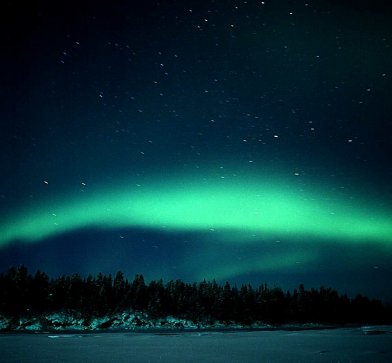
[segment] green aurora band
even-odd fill
[[[304,265],[318,260],[319,256],[315,251],[304,251],[296,252],[291,251],[287,252],[281,252],[273,255],[269,254],[265,256],[260,256],[258,253],[253,256],[248,256],[243,260],[229,261],[226,259],[222,259],[218,261],[209,261],[209,264],[203,264],[195,279],[202,280],[205,278],[210,280],[214,279],[221,280],[226,280],[242,274],[256,273],[281,270],[280,271],[292,269],[294,265],[298,269],[299,265]],[[200,266],[200,260],[194,262],[190,265],[195,266]]]
[[[105,228],[143,228],[167,231],[216,231],[225,243],[247,243],[258,242],[265,237],[312,237],[337,241],[344,243],[378,243],[390,247],[392,240],[392,211],[385,208],[374,208],[371,203],[348,197],[335,192],[326,192],[308,193],[296,187],[276,182],[264,183],[258,180],[215,181],[202,183],[189,178],[178,182],[141,188],[125,186],[115,188],[109,187],[94,195],[85,193],[74,198],[70,197],[44,202],[38,206],[19,211],[0,224],[0,246],[5,246],[15,241],[32,242],[82,228],[92,227]]]

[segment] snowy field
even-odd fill
[[[0,334],[0,361],[5,362],[108,362],[215,362],[314,362],[392,362],[392,327],[375,328],[354,328],[322,330],[289,331],[211,332],[204,332],[136,333],[130,332],[78,334],[54,334],[50,333],[30,334]]]

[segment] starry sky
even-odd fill
[[[350,295],[360,293],[392,301],[390,283],[392,276],[392,99],[392,8],[387,1],[212,0],[194,1],[32,1],[28,3],[10,2],[1,5],[3,14],[0,149],[0,271],[21,263],[33,270],[40,269],[54,276],[65,273],[114,273],[120,269],[130,277],[141,272],[148,279],[182,279],[189,282],[215,278],[221,282],[264,284],[292,288],[303,282],[307,286],[330,286]]]

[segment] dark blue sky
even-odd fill
[[[302,283],[334,286],[351,294],[361,292],[390,299],[389,282],[392,275],[391,221],[392,201],[391,137],[392,11],[387,1],[125,1],[32,1],[24,5],[12,1],[2,5],[5,21],[2,63],[1,108],[1,137],[0,224],[0,269],[22,263],[54,274],[112,272],[121,269],[128,274],[142,273],[151,278],[182,278],[192,281],[206,277],[234,281],[269,282],[289,288]],[[248,184],[283,198],[281,203],[267,202],[265,212],[282,220],[266,234],[260,226],[251,243],[245,233],[254,233],[256,222],[240,224],[241,217],[251,215],[250,201],[259,197],[245,191]],[[125,210],[118,203],[130,195],[143,195],[129,201],[136,204],[132,223],[119,222]],[[297,212],[289,212],[297,199],[320,206],[320,214],[309,216],[299,204]],[[238,208],[238,224],[223,209]],[[339,220],[323,219],[326,209]],[[238,241],[226,237],[232,230]],[[111,211],[104,218],[99,208]],[[166,205],[150,206],[163,199]],[[215,196],[220,187],[226,194]],[[205,213],[197,214],[198,208],[206,208]],[[218,236],[212,236],[210,230],[218,230]]]

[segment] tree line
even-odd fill
[[[361,295],[351,298],[332,289],[323,287],[306,289],[303,284],[292,291],[285,291],[278,287],[269,287],[266,283],[254,288],[251,284],[233,285],[228,282],[222,285],[213,280],[196,283],[186,283],[180,280],[164,282],[162,279],[146,283],[142,275],[136,275],[132,281],[128,280],[120,270],[114,276],[100,273],[95,276],[82,277],[77,274],[50,279],[46,273],[39,271],[31,275],[25,266],[11,268],[0,275],[0,314],[11,317],[32,316],[53,312],[70,312],[86,318],[110,315],[129,310],[142,311],[155,318],[169,316],[169,315],[198,322],[235,322],[246,325],[256,322],[263,322],[272,324],[313,322],[334,324],[351,323],[386,323],[391,321],[391,309],[383,304],[380,300],[370,299]]]

